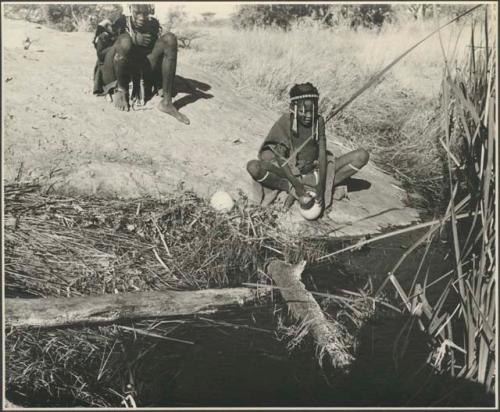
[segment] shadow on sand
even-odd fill
[[[346,185],[347,187],[348,192],[355,192],[365,190],[369,190],[372,185],[369,181],[362,179],[350,177],[341,183],[342,185]]]
[[[185,78],[181,76],[176,76],[174,82],[174,86],[176,94],[183,93],[187,94],[174,102],[174,106],[179,110],[183,107],[195,102],[200,99],[209,99],[215,97],[211,94],[205,92],[211,89],[211,86],[205,83],[192,79]]]

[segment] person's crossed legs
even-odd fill
[[[331,156],[329,156],[325,194],[326,207],[330,206],[333,189],[347,179],[356,173],[368,163],[369,155],[367,151],[363,149],[358,149],[341,156],[332,161]],[[282,169],[270,160],[252,160],[247,163],[247,170],[253,179],[266,188],[288,192],[292,186],[286,177],[286,175]],[[333,164],[335,164],[335,173],[333,173]]]
[[[260,160],[252,160],[247,163],[247,170],[253,179],[266,188],[288,192],[291,186],[284,172],[281,168],[270,161]]]
[[[335,159],[335,179],[332,185],[336,186],[359,171],[363,167],[368,163],[369,158],[369,154],[366,150],[362,149],[357,149],[339,157]]]

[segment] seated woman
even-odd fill
[[[260,149],[258,155],[258,160],[251,160],[247,165],[247,171],[256,182],[260,183],[263,187],[274,190],[274,197],[281,191],[289,192],[291,201],[286,203],[288,207],[292,205],[294,198],[298,199],[301,207],[307,209],[315,202],[319,203],[325,209],[331,206],[334,187],[338,185],[354,174],[367,164],[370,155],[363,149],[358,149],[336,158],[327,151],[324,118],[318,114],[318,107],[319,95],[317,88],[310,83],[294,85],[290,91],[290,112],[281,116],[271,129]]]

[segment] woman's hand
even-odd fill
[[[296,181],[296,183],[294,186],[296,193],[299,198],[307,195],[304,185],[298,181]]]
[[[298,200],[299,200],[300,207],[304,209],[308,209],[312,207],[315,201],[315,198],[309,194],[307,194],[303,196],[300,196]]]

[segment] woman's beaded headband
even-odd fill
[[[302,100],[303,99],[314,98],[318,99],[319,97],[319,95],[317,94],[305,94],[303,95],[295,96],[290,98],[290,101]]]

